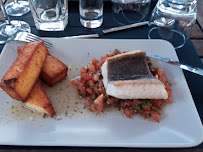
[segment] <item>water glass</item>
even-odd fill
[[[68,21],[68,0],[29,0],[29,2],[31,10],[35,23],[36,28],[40,30],[49,31],[60,31],[64,30],[67,25]]]
[[[152,0],[112,0],[112,7],[113,17],[114,21],[120,25],[123,25],[130,24],[142,21],[148,13],[150,7],[151,1]]]
[[[156,6],[153,11],[152,14],[150,21],[150,26],[149,31],[148,38],[153,39],[163,39],[168,41],[171,42],[176,49],[181,48],[186,42],[189,37],[194,26],[195,25],[197,8],[197,0],[159,0],[156,5]]]
[[[83,26],[89,28],[95,28],[100,27],[103,22],[103,0],[79,0],[79,5],[80,17],[80,21]]]

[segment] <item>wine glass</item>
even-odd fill
[[[168,41],[173,45],[175,49],[181,48],[186,42],[188,40],[192,30],[195,24],[196,19],[197,7],[197,0],[159,0],[156,5],[152,13],[151,19],[150,20],[148,38],[151,39],[163,39]]]
[[[23,21],[15,20],[10,21],[10,20],[7,13],[6,12],[4,5],[2,1],[3,0],[0,0],[0,4],[4,18],[4,22],[1,24],[0,25],[0,44],[2,44],[6,43],[8,39],[12,37],[15,33],[22,31],[30,32],[31,30],[29,24]]]
[[[15,1],[13,2],[12,2],[6,5],[5,8],[7,12],[8,15],[13,16],[21,16],[29,12],[30,10],[29,3],[26,1],[13,0]]]
[[[151,0],[111,0],[112,2],[112,16],[114,21],[120,25],[125,25],[134,23],[142,21],[145,18],[149,11],[151,3]]]

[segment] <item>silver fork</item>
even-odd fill
[[[47,40],[46,40],[35,35],[27,32],[19,32],[15,34],[10,38],[9,37],[8,41],[15,40],[29,42],[39,41],[43,41],[45,45],[48,49],[52,49],[50,48],[54,45],[52,43]],[[68,39],[71,38],[69,39],[82,38],[97,38],[100,36],[97,34],[90,34],[86,35],[81,35],[75,36],[63,37]]]
[[[13,40],[15,40],[27,42],[42,41],[44,42],[45,46],[49,49],[54,45],[50,42],[35,35],[27,32],[19,32],[15,34],[12,36],[12,37],[8,39],[8,41]]]

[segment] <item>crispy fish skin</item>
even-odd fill
[[[40,113],[50,115],[48,116],[52,116],[56,113],[55,112],[52,105],[50,100],[43,89],[39,82],[40,81],[36,81],[36,82],[30,94],[27,99],[24,103],[25,106],[32,110],[36,111]]]
[[[40,73],[46,59],[48,52],[47,48],[46,47],[43,42],[34,42],[30,43],[26,43],[23,47],[22,49],[27,51],[22,51],[18,56],[12,65],[2,79],[1,78],[0,86],[7,94],[13,98],[18,100],[25,101],[32,89]]]
[[[138,50],[136,53],[132,54],[132,52],[128,52],[124,54],[119,54],[115,56],[107,58],[108,62],[108,69],[114,69],[108,71],[108,80],[113,81],[119,81],[119,80],[123,81],[130,80],[135,80],[143,78],[142,77],[147,78],[145,77],[151,78],[153,77],[150,71],[146,61],[146,53],[142,51]]]
[[[56,58],[50,54],[49,55],[48,53],[47,58],[44,65],[42,69],[42,71],[40,75],[40,79],[44,82],[50,86],[54,86],[55,84],[59,82],[67,76],[68,68],[66,65]]]
[[[52,87],[53,86],[57,83],[59,82],[67,76],[68,68],[67,66],[55,57],[52,55],[48,53],[46,60],[43,66],[42,70],[40,74],[40,79],[48,85]],[[19,55],[22,52],[23,48],[23,46],[19,46],[17,50]]]

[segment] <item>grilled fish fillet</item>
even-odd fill
[[[108,58],[102,66],[103,83],[107,94],[115,97],[121,99],[167,99],[168,95],[164,84],[159,80],[152,75],[146,62],[146,53],[140,50],[136,50],[138,51],[132,51],[127,53],[121,54]]]

